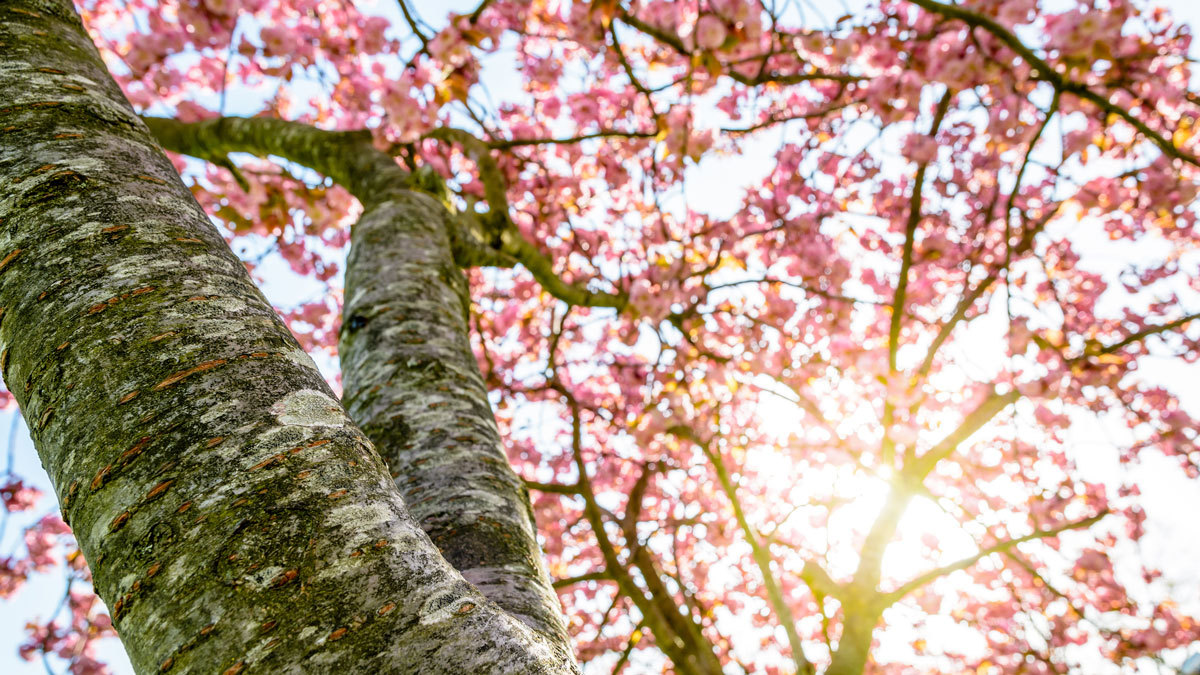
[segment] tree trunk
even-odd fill
[[[486,599],[446,562],[411,517],[373,446],[346,414],[194,200],[111,79],[67,0],[5,0],[0,12],[0,181],[0,367],[31,428],[33,439],[137,672],[324,672],[340,668],[385,672],[573,672],[572,655]]]
[[[328,132],[304,124],[260,118],[226,118],[186,124],[171,119],[145,118],[153,132],[167,149],[219,162],[231,151],[280,156],[332,177],[362,201],[365,212],[354,228],[347,269],[345,309],[339,349],[347,410],[379,448],[417,520],[455,567],[488,597],[569,651],[570,647],[559,604],[543,564],[530,504],[521,482],[506,459],[484,384],[469,343],[466,281],[459,268],[495,257],[452,219],[447,208],[428,195],[408,189],[414,180],[390,157],[373,147],[369,132]]]
[[[536,540],[534,518],[525,489],[506,459],[487,393],[467,335],[468,291],[466,281],[452,255],[445,207],[425,194],[398,190],[379,203],[370,204],[355,227],[347,267],[344,319],[339,347],[346,409],[381,451],[414,517],[439,547],[447,560],[484,594],[538,630],[565,643],[569,642]]]
[[[838,646],[833,655],[831,664],[824,675],[861,675],[866,667],[873,641],[873,634],[879,615],[872,609],[860,607],[852,607],[845,610],[842,634],[838,642]]]

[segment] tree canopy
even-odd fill
[[[1199,634],[1194,611],[1138,548],[1146,515],[1136,470],[1145,464],[1195,480],[1200,474],[1194,406],[1160,374],[1193,366],[1200,352],[1197,198],[1200,158],[1190,30],[1161,9],[1128,0],[886,0],[848,5],[790,0],[487,0],[454,13],[404,0],[80,0],[76,4],[111,73],[232,247],[336,385],[339,336],[371,320],[342,291],[352,226],[384,175],[435,196],[469,285],[469,331],[510,462],[529,490],[547,564],[584,672],[1012,673],[1115,672],[1159,660],[1176,667]],[[77,552],[66,555],[80,581],[68,599],[71,621],[33,625],[23,655],[58,654],[78,673],[104,673],[90,643],[113,633]],[[70,528],[50,515],[25,532],[26,554],[0,559],[0,596],[14,596],[28,575],[51,568]],[[1073,430],[1098,423],[1122,429],[1117,456],[1103,468]],[[0,492],[10,512],[34,508],[36,493],[11,474]]]

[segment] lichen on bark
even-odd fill
[[[184,124],[171,119],[145,118],[154,135],[170,150],[220,162],[230,151],[282,156],[336,179],[364,204],[364,214],[354,226],[347,268],[346,301],[339,349],[347,410],[380,450],[417,520],[438,545],[446,559],[489,598],[565,648],[571,648],[558,602],[543,564],[528,496],[505,456],[482,377],[471,349],[466,318],[469,300],[465,279],[459,267],[482,257],[445,205],[413,188],[419,182],[357,132],[331,132],[296,123],[258,118],[224,118]]]
[[[444,207],[422,193],[398,191],[384,202],[370,205],[355,226],[347,267],[345,314],[339,347],[347,410],[380,449],[415,517],[453,566],[486,595],[536,629],[567,644],[567,637],[535,536],[535,522],[523,485],[507,461],[482,378],[470,345],[466,317],[468,294],[466,281],[451,255]]]

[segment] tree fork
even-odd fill
[[[364,205],[365,212],[353,229],[347,272],[346,301],[339,348],[347,409],[381,452],[415,516],[452,565],[487,596],[566,649],[571,649],[560,607],[542,560],[533,514],[522,483],[508,463],[479,369],[469,342],[466,281],[458,266],[473,248],[445,206],[424,193],[409,189],[416,181],[390,157],[373,147],[368,132],[329,132],[298,123],[260,118],[223,118],[188,124],[164,118],[145,118],[150,129],[168,149],[215,161],[234,151],[281,156],[329,176],[351,191]]]
[[[9,0],[0,6],[0,87],[9,97],[0,110],[0,198],[0,367],[25,416],[62,505],[137,672],[294,672],[340,668],[386,672],[575,672],[571,654],[486,599],[446,562],[410,515],[372,444],[351,420],[193,199],[113,81],[67,0]]]

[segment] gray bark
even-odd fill
[[[384,456],[411,511],[451,564],[484,594],[540,631],[568,643],[557,600],[541,558],[528,496],[506,458],[481,375],[469,343],[467,320],[468,291],[466,281],[451,255],[446,209],[425,194],[401,191],[384,202],[371,205],[354,228],[347,269],[344,320],[339,348],[347,410]]]
[[[251,282],[112,81],[68,0],[4,0],[0,10],[0,217],[0,368],[31,429],[34,442],[137,672],[370,672],[574,672],[571,653],[481,595],[445,559],[409,514],[383,462],[326,387],[319,373]]]
[[[490,258],[477,239],[439,203],[426,194],[409,189],[415,181],[388,156],[374,148],[366,132],[327,132],[303,124],[259,118],[226,118],[190,124],[159,118],[145,119],[165,148],[219,162],[231,151],[280,156],[330,176],[356,195],[366,211],[354,228],[346,281],[346,305],[339,349],[347,410],[380,450],[415,517],[455,568],[492,600],[565,649],[571,649],[560,607],[542,560],[529,499],[518,476],[507,462],[479,369],[470,346],[466,318],[468,298],[465,279],[458,266]]]

